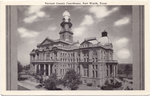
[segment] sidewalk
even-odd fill
[[[25,81],[20,81],[19,80],[18,85],[26,88],[30,90],[40,90],[45,91],[43,90],[47,91],[46,90],[45,88],[37,88],[35,87],[41,83],[38,83],[32,82],[28,80],[23,80]]]

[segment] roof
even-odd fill
[[[89,38],[85,38],[85,39],[81,44],[81,45],[86,42],[93,44],[97,44],[98,42],[96,38],[97,37],[91,37]]]
[[[70,13],[66,10],[63,14],[63,16],[70,16]]]
[[[101,37],[98,41],[103,45],[110,43],[112,43],[110,39],[106,36],[105,37]]]
[[[75,43],[75,42],[66,41],[58,39],[56,40],[49,39],[48,36],[46,39],[43,39],[45,40],[41,43],[37,45],[37,47],[42,45],[46,40],[50,41],[52,43],[62,42],[68,44],[69,45]],[[50,43],[49,42],[49,44],[50,44]]]

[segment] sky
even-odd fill
[[[59,33],[61,29],[60,24],[62,21],[63,16],[62,15],[66,8],[67,7],[67,9],[71,16],[71,21],[73,25],[72,30],[74,34],[74,41],[78,41],[77,40],[81,43],[84,39],[84,38],[95,37],[98,39],[101,38],[101,34],[104,30],[108,32],[108,36],[112,42],[114,51],[114,60],[118,60],[119,63],[132,63],[132,58],[133,54],[132,49],[132,17],[131,19],[132,13],[132,6],[100,6],[102,5],[97,6],[47,6],[35,5],[33,6],[18,6],[18,27],[16,33],[17,31],[17,46],[18,50],[17,53],[18,61],[20,61],[22,65],[25,65],[30,64],[30,55],[29,55],[32,50],[32,49],[36,49],[36,45],[40,43],[46,38],[48,37],[55,40],[55,39],[59,39]]]

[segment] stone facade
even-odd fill
[[[113,60],[113,46],[110,39],[107,36],[107,32],[105,31],[102,32],[102,37],[98,40],[94,37],[90,38],[86,38],[82,43],[76,42],[73,41],[73,33],[71,30],[72,25],[69,12],[66,10],[63,15],[62,23],[60,25],[62,29],[59,34],[60,34],[60,39],[54,40],[47,38],[44,41],[37,45],[37,49],[33,49],[30,54],[30,70],[35,73],[36,73],[40,70],[45,70],[43,75],[49,76],[53,73],[57,73],[58,78],[63,78],[63,77],[69,68],[73,68],[76,72],[80,73],[82,77],[82,84],[92,83],[93,85],[98,86],[98,85],[103,86],[107,79],[110,83],[114,83],[114,78],[118,77],[117,76],[117,66],[118,62],[115,60]]]

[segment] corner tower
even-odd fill
[[[60,34],[60,40],[71,42],[73,42],[73,32],[71,31],[72,23],[69,21],[71,21],[70,18],[70,14],[67,10],[67,7],[64,13],[63,12],[63,16],[62,23],[60,25],[62,29],[61,30],[59,34]]]

